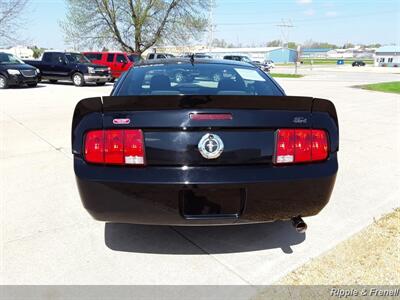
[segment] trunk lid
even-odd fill
[[[309,128],[311,123],[311,111],[313,98],[300,97],[238,96],[141,96],[137,97],[103,97],[103,127],[107,129],[114,128],[133,128],[142,129],[144,133],[147,164],[171,166],[242,165],[272,163],[275,145],[275,130],[278,128],[293,127]],[[199,150],[199,143],[206,134],[211,134],[218,137],[222,140],[224,148],[220,156],[215,159],[206,159]],[[214,120],[192,120],[191,114],[231,115],[232,119]]]

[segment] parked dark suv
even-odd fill
[[[26,84],[30,87],[36,87],[40,79],[40,71],[36,68],[30,65],[26,64],[22,61],[16,57],[11,54],[7,53],[0,52],[0,89],[4,89],[10,86],[21,86]]]
[[[53,83],[57,82],[59,80],[63,80],[72,81],[75,86],[82,86],[90,82],[99,85],[105,85],[111,78],[110,69],[106,66],[101,66],[91,63],[83,54],[74,52],[64,52],[50,51],[44,53],[41,60],[26,60],[25,62],[34,66],[41,70],[42,79],[47,80]]]

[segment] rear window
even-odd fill
[[[129,72],[117,91],[117,95],[213,95],[283,95],[281,91],[274,82],[264,73],[256,68],[231,65],[215,64],[183,64],[163,65],[159,65],[137,66]]]

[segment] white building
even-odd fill
[[[29,48],[25,46],[16,46],[14,47],[0,49],[0,52],[3,52],[12,54],[22,59],[33,59],[33,57],[34,51]]]
[[[327,52],[327,57],[330,58],[349,58],[347,59],[356,58],[373,58],[374,53],[374,49],[366,48],[367,49],[359,48],[350,48],[346,49],[334,49]]]
[[[388,67],[400,67],[400,46],[384,46],[382,47],[377,49],[375,53],[374,60],[374,64],[375,66]]]

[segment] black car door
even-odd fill
[[[42,76],[45,77],[51,77],[53,76],[52,67],[53,52],[48,52],[48,53],[44,53],[43,56],[41,64],[41,68]]]
[[[53,53],[52,64],[52,68],[53,76],[57,77],[58,78],[65,78],[69,77],[69,71],[70,67],[68,66],[69,62],[66,58],[64,53]]]

